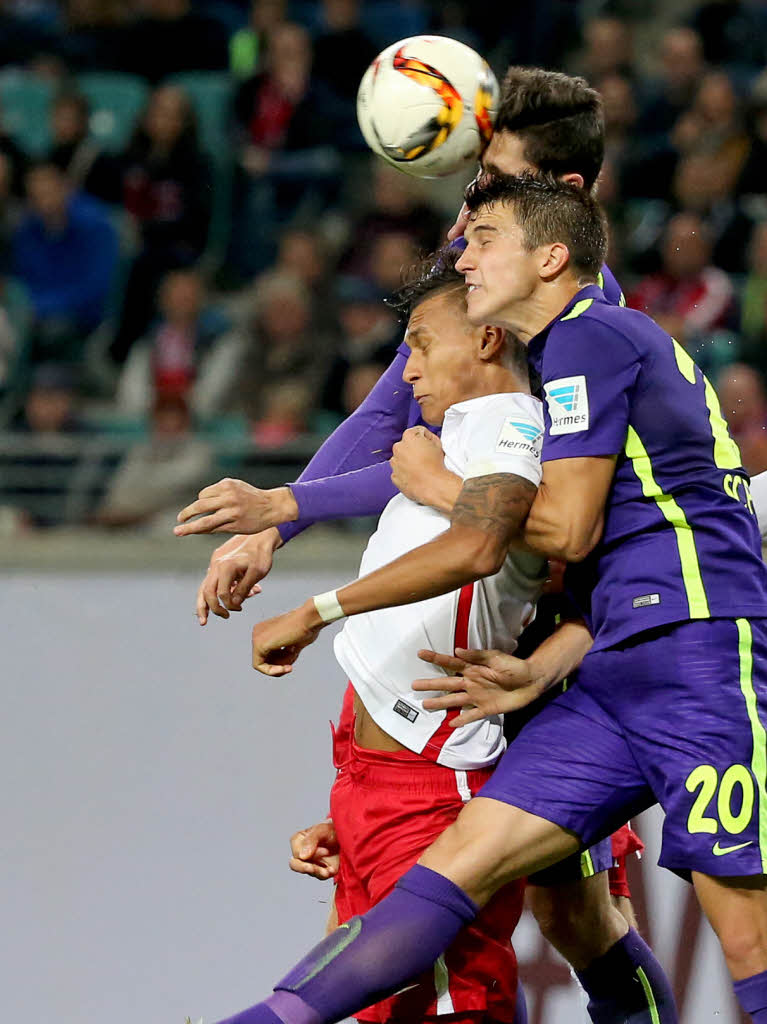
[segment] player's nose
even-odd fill
[[[417,364],[417,360],[414,353],[412,351],[407,360],[403,371],[402,378],[404,382],[410,385],[414,384],[419,379],[420,373]]]

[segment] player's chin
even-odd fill
[[[473,326],[482,326],[486,321],[486,299],[481,293],[479,289],[468,292],[467,299],[467,318]]]

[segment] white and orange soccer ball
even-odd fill
[[[357,113],[363,136],[372,150],[401,171],[420,177],[441,177],[469,167],[475,163],[492,134],[499,93],[498,83],[488,64],[469,46],[450,38],[431,35],[420,35],[401,40],[384,49],[367,69],[358,90]]]

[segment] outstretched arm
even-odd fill
[[[418,547],[372,573],[316,600],[311,598],[296,610],[254,626],[253,634],[253,666],[266,675],[281,675],[287,673],[303,648],[314,641],[324,626],[344,616],[416,602],[447,593],[499,570],[513,539],[518,536],[536,493],[536,486],[526,478],[510,473],[498,473],[466,480],[452,513],[450,528],[434,540]]]

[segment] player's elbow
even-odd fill
[[[503,538],[479,531],[472,531],[471,541],[464,546],[464,563],[467,573],[477,578],[482,578],[493,575],[501,569],[508,551],[508,546]]]
[[[601,532],[601,521],[599,524],[573,523],[565,524],[552,539],[548,557],[571,563],[582,562],[591,552],[598,542]]]

